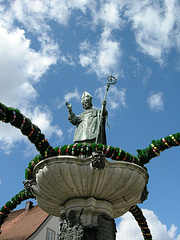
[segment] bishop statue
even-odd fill
[[[86,91],[84,91],[81,98],[82,107],[86,110],[85,111],[79,115],[74,114],[72,110],[72,105],[67,102],[66,101],[66,105],[68,109],[69,115],[68,120],[74,125],[76,125],[76,128],[74,136],[74,143],[101,143],[105,145],[106,145],[106,141],[105,124],[107,118],[106,101],[103,101],[102,105],[102,109],[100,110],[93,108],[92,99],[92,95]]]

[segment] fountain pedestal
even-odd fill
[[[75,222],[81,222],[83,229],[89,231],[90,228],[96,230],[96,235],[103,231],[103,227],[100,225],[106,226],[105,222],[114,230],[114,219],[121,216],[129,210],[131,206],[135,205],[141,202],[142,192],[148,181],[148,174],[143,168],[135,164],[121,161],[110,161],[105,158],[105,163],[104,168],[100,169],[94,168],[92,165],[92,157],[84,158],[69,156],[58,156],[45,159],[36,165],[33,172],[34,176],[34,179],[31,183],[32,192],[36,198],[38,204],[43,210],[52,215],[60,217],[64,216],[64,221],[70,221],[71,226],[73,221]],[[110,240],[116,238],[108,237],[101,238],[99,234],[98,237],[90,238],[85,239],[106,239]]]
[[[97,227],[98,225],[98,216],[102,214],[106,214],[106,215],[111,217],[112,219],[113,213],[113,207],[108,201],[100,200],[96,200],[95,198],[91,197],[86,199],[82,198],[77,198],[67,201],[61,210],[61,212],[60,210],[61,215],[65,213],[68,215],[69,215],[70,211],[74,211],[76,215],[76,218],[79,218],[80,214],[81,213],[82,213],[81,218],[82,225],[87,227],[88,226],[93,226]]]

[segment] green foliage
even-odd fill
[[[57,147],[54,149],[49,143],[38,127],[32,123],[30,119],[25,117],[19,110],[14,108],[5,106],[4,104],[0,103],[0,120],[5,123],[9,123],[13,126],[21,130],[22,134],[28,137],[29,141],[34,144],[36,148],[40,153],[40,155],[38,155],[29,162],[28,166],[25,170],[25,179],[29,180],[33,178],[33,170],[36,164],[37,164],[42,160],[47,157],[64,155],[81,156],[79,155],[91,156],[92,152],[96,151],[100,151],[105,154],[105,157],[110,158],[117,161],[124,161],[134,163],[139,165],[143,167],[147,170],[143,165],[146,164],[153,158],[159,156],[161,152],[172,147],[179,146],[180,144],[180,133],[177,133],[158,140],[152,140],[152,143],[146,148],[137,150],[138,155],[136,157],[125,151],[119,148],[96,143],[88,144],[79,143],[77,144],[65,145],[61,147]],[[33,197],[31,193],[26,190],[22,190],[17,194],[0,209],[0,227],[5,219],[12,210],[19,204],[23,201]],[[133,214],[140,227],[145,240],[153,239],[152,237],[145,218],[141,210],[137,206],[133,206],[129,211]]]
[[[21,130],[22,134],[26,136],[27,136],[31,143],[32,143],[35,145],[37,150],[41,153],[44,158],[49,156],[52,155],[53,149],[49,144],[49,143],[45,138],[44,134],[42,134],[40,129],[35,125],[32,123],[30,119],[25,117],[18,109],[13,109],[15,108],[5,106],[4,104],[0,103],[0,120],[6,123],[10,123],[13,126]],[[48,152],[47,150],[48,148]],[[45,153],[46,151],[46,155]]]
[[[1,207],[0,212],[0,227],[4,222],[5,218],[7,218],[8,214],[18,206],[21,202],[30,198],[34,198],[32,194],[26,190],[23,190],[21,191],[17,194],[9,201],[3,206]]]
[[[28,180],[32,179],[33,178],[33,174],[27,167],[25,170],[25,179]]]
[[[58,156],[63,155],[78,156],[83,155],[87,156],[91,156],[92,152],[96,151],[100,151],[106,155],[104,156],[110,158],[113,160],[120,161],[124,161],[134,163],[143,166],[142,162],[140,162],[138,158],[134,156],[129,153],[124,151],[121,149],[117,147],[108,146],[106,145],[93,143],[91,144],[75,143],[77,144],[66,145],[59,147],[54,148],[49,148],[45,151],[45,155],[39,155],[34,158],[29,162],[28,166],[25,170],[25,179],[29,180],[33,178],[33,170],[36,164],[46,157],[49,156]]]
[[[137,156],[143,164],[147,164],[150,160],[151,159],[160,155],[160,153],[167,149],[171,148],[172,147],[179,146],[180,144],[180,133],[176,133],[160,139],[158,140],[152,140],[151,146],[150,144],[146,149],[139,150],[141,149],[139,149],[137,150],[138,154]]]

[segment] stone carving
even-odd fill
[[[95,151],[97,152],[93,152],[92,155],[92,166],[95,168],[99,169],[103,169],[105,166],[105,155],[101,152],[103,151]]]
[[[77,200],[76,205],[80,202],[80,210],[84,207],[84,212],[81,219],[86,216],[86,212],[88,209],[87,205],[79,200],[83,198],[87,200],[89,199],[88,206],[97,206],[94,216],[97,211],[100,214],[97,209],[99,209],[99,203],[105,213],[113,218],[119,217],[129,210],[130,207],[141,202],[141,196],[144,188],[148,181],[148,173],[141,167],[131,163],[120,161],[110,161],[105,158],[105,168],[100,170],[92,167],[92,157],[84,158],[83,160],[79,157],[69,156],[63,155],[65,156],[58,156],[44,159],[35,166],[33,173],[35,178],[31,185],[32,190],[37,202],[42,209],[52,215],[57,216],[61,216],[61,213],[66,212],[74,201]],[[99,201],[90,201],[89,196],[90,196]],[[106,204],[100,200],[98,199],[103,199],[106,203]],[[107,204],[109,210],[105,211]],[[110,210],[112,206],[113,212]],[[75,210],[73,206],[73,210]]]
[[[83,212],[83,208],[82,211],[80,213],[78,218],[76,218],[76,214],[72,209],[69,213],[67,217],[65,212],[63,215],[62,213],[61,218],[60,231],[59,236],[59,240],[81,240],[83,236],[83,227],[81,221],[81,216]]]
[[[32,185],[36,184],[36,183],[35,179],[33,179],[24,181],[23,180],[24,188],[33,195],[33,192]]]
[[[83,216],[83,210],[85,209],[82,209],[79,214],[79,216],[77,216],[77,212],[73,211],[75,210],[70,210],[68,214],[66,213],[68,212],[61,214],[59,240],[115,240],[116,238],[116,227],[114,219],[109,216],[106,214],[100,214],[98,217],[98,225],[96,226],[92,225],[92,224],[84,226],[83,225],[81,219],[82,214]]]

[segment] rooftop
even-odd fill
[[[5,221],[2,225],[1,228],[2,232],[0,235],[0,240],[24,240],[31,236],[43,223],[49,216],[49,214],[48,214],[41,209],[38,205],[36,205],[26,211],[24,207],[24,209],[17,210],[10,213]]]

